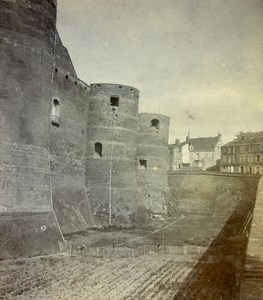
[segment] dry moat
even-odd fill
[[[215,228],[221,228],[224,220],[220,220],[214,216],[190,215],[182,215],[175,219],[163,220],[154,220],[152,228],[142,229],[95,229],[66,236],[67,246],[63,253],[32,258],[24,258],[13,260],[5,260],[0,263],[1,277],[0,299],[115,299],[220,299],[219,295],[225,294],[224,299],[232,299],[237,292],[235,279],[235,275],[227,262],[209,261],[213,255],[209,255],[209,249],[218,235],[223,234]],[[189,288],[185,289],[186,282]],[[196,288],[191,290],[192,285]]]

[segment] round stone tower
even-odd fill
[[[87,138],[86,177],[86,189],[94,219],[96,225],[106,225],[129,226],[134,222],[137,206],[136,163],[135,165],[136,151],[137,124],[139,92],[136,88],[118,84],[105,84],[99,83],[90,85],[90,97],[88,121]]]
[[[0,0],[1,19],[0,26],[0,58],[1,62],[0,75],[0,167],[1,176],[0,195],[1,202],[0,212],[6,214],[23,214],[42,213],[35,221],[31,220],[32,230],[28,227],[27,236],[32,237],[31,233],[37,235],[36,239],[46,237],[46,246],[39,242],[38,249],[29,246],[23,250],[21,246],[27,244],[26,237],[22,244],[16,244],[17,250],[22,252],[28,250],[33,254],[43,251],[45,247],[52,248],[53,242],[47,238],[49,232],[54,232],[52,226],[56,227],[51,213],[52,209],[50,186],[49,155],[48,151],[49,139],[51,90],[56,16],[56,0],[37,1],[33,0]],[[9,235],[15,234],[20,235],[23,227],[18,219],[17,223],[13,221],[13,232],[9,231]],[[59,238],[53,235],[56,245]],[[4,226],[8,226],[6,221]]]
[[[158,114],[140,113],[138,117],[138,129],[137,152],[137,160],[138,168],[137,175],[138,187],[140,194],[140,198],[144,206],[149,211],[154,214],[166,214],[167,202],[169,198],[169,193],[167,172],[169,167],[168,146],[169,122],[169,118],[170,117]]]

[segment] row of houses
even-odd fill
[[[170,144],[169,147],[170,167],[170,171],[189,170],[205,170],[214,166],[215,166],[220,158],[222,142],[222,135],[218,134],[217,136],[211,137],[190,138],[189,134],[184,142],[180,142],[180,140],[176,140],[174,144]]]
[[[213,137],[209,137],[191,138],[187,136],[185,142],[180,142],[180,140],[176,140],[174,144],[169,144],[169,156],[170,160],[169,169],[171,171],[190,170],[208,170],[235,173],[263,174],[263,132],[240,132],[233,141],[223,145],[222,137],[221,133]]]
[[[234,140],[228,143],[221,148],[220,172],[243,173],[258,174],[262,174],[263,170],[263,132],[252,132],[244,133],[242,132],[238,134]]]

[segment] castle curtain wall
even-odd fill
[[[85,163],[86,141],[86,124],[88,108],[88,104],[89,86],[79,80],[76,76],[70,57],[58,38],[57,42],[56,51],[55,69],[53,79],[53,87],[51,101],[51,105],[55,105],[53,101],[58,101],[59,109],[59,115],[53,115],[51,108],[50,124],[51,122],[50,137],[50,153],[51,179],[53,206],[60,226],[63,233],[75,232],[87,229],[88,227],[92,226],[92,219],[90,214],[88,202],[86,201],[85,186]]]

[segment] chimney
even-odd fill
[[[176,139],[175,141],[175,145],[179,145],[180,143],[180,139]]]

